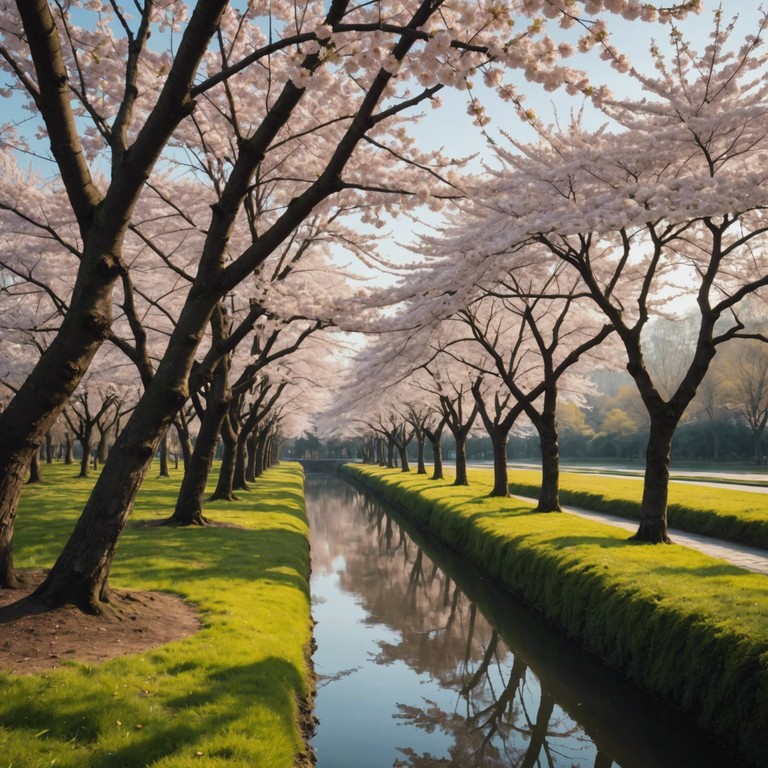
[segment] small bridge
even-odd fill
[[[342,465],[350,463],[358,463],[360,459],[326,459],[301,458],[297,459],[288,459],[290,460],[297,461],[303,466],[305,473],[336,473]]]

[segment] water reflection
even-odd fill
[[[674,768],[734,765],[734,761],[695,732],[676,715],[624,683],[499,590],[471,566],[340,479],[309,474],[306,485],[311,529],[313,573],[312,586],[318,648],[314,660],[319,677],[317,711],[320,723],[314,742],[319,768],[438,768],[553,767],[572,768]]]

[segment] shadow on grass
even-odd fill
[[[305,575],[307,568],[308,548],[306,535],[302,532],[281,528],[271,528],[260,530],[225,527],[156,527],[130,530],[126,532],[115,569],[115,578],[123,574],[141,574],[141,580],[171,582],[184,592],[186,584],[214,579],[257,581],[264,578],[298,588],[306,595],[308,590]]]
[[[227,759],[233,757],[238,749],[237,739],[250,737],[248,708],[263,709],[287,725],[284,730],[288,731],[295,718],[294,692],[301,691],[302,678],[294,666],[282,659],[270,657],[253,664],[210,669],[195,692],[167,700],[168,716],[154,721],[142,730],[126,718],[122,727],[130,730],[130,742],[113,749],[108,746],[83,756],[89,768],[142,767],[174,754],[182,759],[200,757]],[[73,747],[94,745],[100,737],[105,724],[101,706],[82,700],[80,706],[64,711],[51,700],[40,698],[14,701],[3,713],[2,721],[13,727],[19,723],[41,732],[42,739],[49,738],[69,742]],[[196,754],[201,742],[213,735],[221,735],[220,745],[203,755]],[[232,746],[225,744],[231,734]]]

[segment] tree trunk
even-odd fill
[[[255,478],[259,477],[263,474],[266,461],[265,456],[266,452],[268,432],[266,428],[259,429],[256,447],[255,464]]]
[[[37,484],[42,483],[42,474],[40,452],[41,451],[37,450],[33,452],[29,468],[29,476],[26,484]]]
[[[86,612],[100,613],[109,599],[108,577],[120,535],[132,510],[135,499],[162,433],[168,425],[161,420],[175,396],[171,393],[164,395],[159,392],[157,397],[149,398],[145,408],[138,408],[117,441],[110,457],[97,481],[71,536],[45,580],[31,596],[31,601],[38,601],[49,608],[71,603]]]
[[[45,435],[45,447],[46,463],[51,464],[53,463],[53,439],[52,435],[49,430]]]
[[[110,256],[94,253],[94,248],[88,247],[82,259],[68,312],[51,344],[43,353],[37,364],[6,408],[0,412],[0,547],[0,583],[12,585],[16,584],[11,546],[16,513],[21,492],[32,458],[44,436],[54,425],[59,415],[76,388],[107,333],[111,322],[111,288],[117,276]],[[93,273],[99,273],[98,279],[92,284]]]
[[[80,465],[80,471],[78,476],[81,478],[87,478],[89,474],[91,454],[91,429],[86,427],[80,440],[82,448],[82,455]]]
[[[395,468],[394,449],[394,441],[388,438],[387,443],[386,468]]]
[[[277,433],[272,433],[268,439],[268,451],[269,463],[267,468],[278,465],[280,459],[280,453],[281,443]]]
[[[219,362],[214,371],[210,392],[207,398],[205,412],[201,421],[197,439],[186,466],[174,513],[166,522],[184,526],[193,525],[204,525],[208,522],[203,513],[203,498],[216,451],[222,424],[230,405],[230,395],[228,373],[229,359],[225,357]]]
[[[219,476],[216,488],[210,499],[230,501],[237,500],[233,492],[237,436],[232,426],[229,416],[225,415],[220,430],[223,446],[223,451]]]
[[[256,430],[252,430],[248,436],[247,460],[246,464],[245,475],[246,482],[255,482],[256,478],[257,447],[258,443],[258,433]]]
[[[168,435],[166,431],[161,440],[159,450],[159,463],[160,461],[159,477],[170,477],[168,458]]]
[[[398,453],[400,457],[401,471],[405,473],[410,472],[409,460],[407,454],[407,445],[402,445],[398,443],[396,445]]]
[[[233,490],[249,490],[246,480],[247,446],[247,436],[240,433],[237,438],[235,449],[235,459],[233,479]]]
[[[209,406],[201,423],[197,439],[184,475],[173,515],[168,519],[168,523],[184,526],[193,525],[204,525],[208,522],[203,513],[203,499],[219,437],[221,423],[227,407],[217,409],[214,405]]]
[[[185,472],[190,465],[193,449],[192,443],[188,428],[185,421],[183,424],[178,420],[174,422],[174,423],[179,441]]]
[[[494,428],[489,430],[489,435],[492,441],[494,468],[494,485],[492,490],[489,495],[492,497],[510,497],[508,475],[507,454],[508,436],[509,430],[498,425]]]
[[[67,431],[65,434],[65,439],[64,462],[67,465],[74,463],[73,444],[71,434]]]
[[[614,764],[613,759],[602,752],[598,751],[595,757],[595,760],[593,768],[611,768]]]
[[[455,447],[456,453],[455,468],[456,472],[454,485],[459,486],[468,486],[466,447],[466,434],[455,435]]]
[[[14,568],[12,545],[16,507],[14,506],[7,513],[0,516],[0,588],[17,588],[20,583]],[[36,448],[30,445],[26,459],[20,452],[14,453],[16,463],[7,463],[8,469],[4,475],[0,475],[0,497],[5,498],[19,497],[26,478],[29,465]]]
[[[667,531],[667,510],[670,452],[677,421],[660,413],[651,415],[650,433],[646,451],[646,461],[640,525],[632,540],[651,543],[666,543],[670,541]]]
[[[443,470],[442,447],[441,436],[439,433],[434,440],[430,437],[430,442],[432,447],[433,457],[433,473],[431,479],[434,480],[442,480],[444,477]]]
[[[100,432],[100,436],[96,451],[97,458],[102,464],[107,461],[108,453],[108,442],[110,429],[106,429]]]
[[[425,459],[425,439],[426,437],[422,431],[417,436],[417,447],[418,451],[417,458],[417,474],[426,474]]]
[[[553,512],[561,510],[559,499],[559,448],[555,414],[544,413],[536,425],[540,440],[542,468],[542,478],[537,510],[541,512]]]

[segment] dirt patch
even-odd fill
[[[196,611],[176,595],[158,592],[126,592],[113,591],[111,612],[98,616],[84,614],[72,606],[66,606],[53,610],[14,618],[0,617],[0,669],[24,675],[57,668],[67,661],[97,663],[128,654],[138,653],[194,634],[201,626]],[[16,590],[0,590],[0,609],[28,595],[42,579],[43,573],[26,573],[24,588]]]

